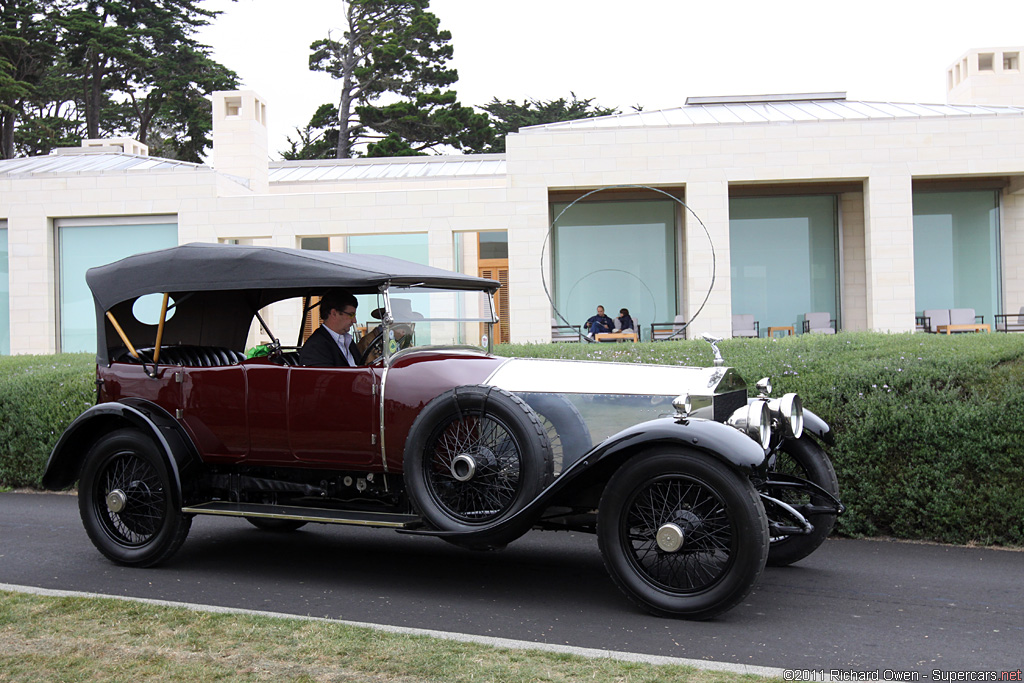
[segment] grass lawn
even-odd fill
[[[327,622],[260,616],[211,613],[111,599],[42,596],[0,591],[0,682],[151,681],[226,682],[259,681],[363,681],[405,683],[453,683],[572,682],[583,681],[641,683],[670,682],[703,683],[774,680],[753,676],[702,670],[682,666],[633,663],[530,650],[507,649],[419,636],[397,634]]]

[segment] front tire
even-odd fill
[[[185,540],[191,525],[191,517],[181,514],[179,499],[168,464],[151,439],[135,429],[121,429],[99,439],[87,453],[81,476],[79,490],[79,508],[85,529],[93,543],[102,554],[119,564],[144,567],[158,564],[173,555]]]
[[[835,471],[827,455],[819,445],[806,434],[797,440],[788,439],[768,463],[772,471],[786,473],[811,481],[838,498],[839,488]],[[830,534],[836,521],[836,513],[821,513],[804,515],[814,528],[811,534],[780,535],[771,537],[768,564],[772,566],[787,566],[804,558],[816,550]],[[789,488],[774,490],[769,487],[768,494],[800,510],[805,505],[826,506],[832,502],[820,495],[816,496]]]
[[[636,604],[655,615],[705,620],[727,611],[749,594],[763,570],[768,552],[767,518],[751,481],[710,456],[682,449],[665,449],[635,456],[615,473],[602,496],[598,513],[598,541],[605,564],[615,584]]]
[[[414,505],[429,523],[443,531],[474,532],[499,523],[518,512],[550,483],[552,476],[552,453],[546,434],[535,413],[519,398],[499,388],[484,386],[463,386],[445,392],[427,405],[413,423],[406,444],[404,463],[406,489]],[[501,534],[477,536],[483,546],[503,545],[522,534],[521,529]]]

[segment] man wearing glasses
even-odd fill
[[[345,290],[330,290],[323,295],[319,305],[321,321],[321,326],[314,331],[306,341],[299,352],[300,363],[305,366],[324,367],[354,367],[360,364],[361,354],[353,341],[350,331],[355,319],[358,302],[354,295]]]

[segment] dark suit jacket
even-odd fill
[[[349,365],[334,339],[325,327],[321,326],[314,331],[301,348],[299,354],[300,364],[304,366],[325,367],[348,367]],[[350,345],[350,351],[357,364],[361,359],[361,355],[353,341]]]

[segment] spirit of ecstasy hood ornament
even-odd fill
[[[718,367],[724,365],[724,360],[717,345],[717,343],[723,340],[706,333],[702,334],[701,338],[711,344],[714,356],[714,366]]]

